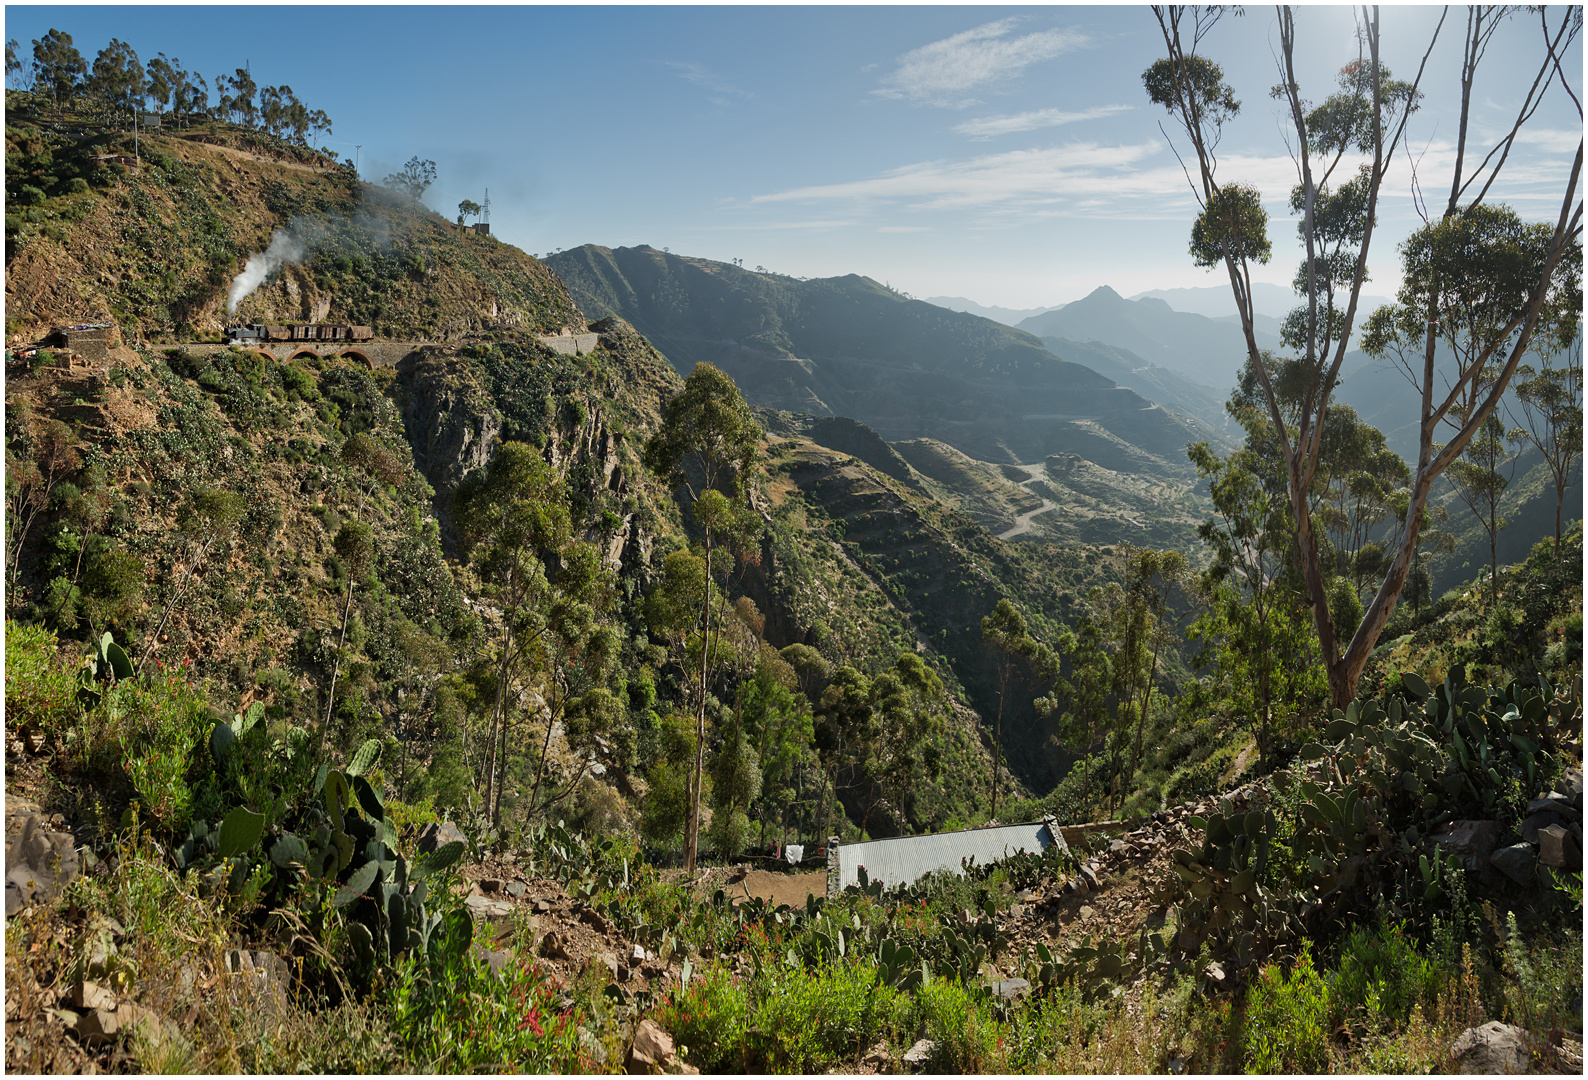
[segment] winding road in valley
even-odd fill
[[[1008,540],[1031,531],[1033,518],[1045,512],[1059,508],[1057,504],[1042,495],[1042,506],[1032,511],[1018,515],[1012,528],[998,535],[1000,540]],[[1019,482],[1020,486],[1025,487],[1030,490],[1028,485],[1045,477],[1045,464],[1039,463],[1034,465],[1023,465],[1016,466],[1026,472],[1026,479]]]

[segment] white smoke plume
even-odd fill
[[[243,271],[234,278],[229,291],[227,306],[228,315],[234,314],[239,304],[259,286],[267,277],[281,266],[300,262],[305,256],[304,246],[293,234],[285,229],[277,228],[265,252],[250,256]]]

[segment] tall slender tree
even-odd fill
[[[994,754],[989,817],[997,819],[999,781],[1002,764],[1002,730],[1007,701],[1016,687],[1039,677],[1046,665],[1047,649],[1031,635],[1025,618],[1008,598],[1000,598],[993,612],[982,619],[982,636],[994,657],[998,675],[998,707],[993,742]]]
[[[53,106],[59,108],[71,101],[87,75],[87,63],[73,44],[71,35],[52,28],[43,39],[35,39],[32,43],[34,81],[36,88],[42,88],[48,92]]]
[[[1551,474],[1556,496],[1554,552],[1559,557],[1564,495],[1570,480],[1572,463],[1581,456],[1583,441],[1582,370],[1582,343],[1580,332],[1564,350],[1544,361],[1539,370],[1524,364],[1517,371],[1516,395],[1523,415],[1523,425],[1516,429],[1516,436],[1530,442],[1542,455]]]
[[[500,612],[501,626],[493,660],[495,686],[481,776],[484,809],[498,825],[511,746],[508,736],[517,695],[513,692],[534,646],[548,629],[560,552],[572,542],[572,528],[563,485],[533,446],[509,440],[501,445],[484,472],[470,477],[460,486],[455,499],[455,515],[465,555],[476,561],[487,584],[487,595]]]
[[[1456,460],[1501,399],[1545,310],[1580,309],[1581,143],[1563,181],[1555,224],[1515,229],[1503,223],[1510,211],[1484,203],[1549,85],[1558,80],[1582,113],[1563,55],[1581,28],[1581,9],[1539,13],[1542,48],[1532,81],[1515,79],[1522,98],[1515,116],[1474,170],[1468,163],[1475,79],[1493,35],[1513,9],[1470,9],[1458,93],[1459,121],[1449,196],[1440,219],[1417,231],[1403,248],[1403,284],[1397,305],[1371,319],[1363,344],[1379,356],[1396,347],[1421,395],[1418,457],[1401,529],[1387,570],[1356,631],[1344,642],[1330,619],[1327,584],[1308,498],[1319,466],[1324,422],[1357,316],[1382,185],[1419,100],[1426,63],[1447,17],[1442,16],[1412,82],[1397,83],[1382,64],[1378,9],[1364,9],[1359,22],[1361,52],[1344,71],[1339,92],[1309,109],[1296,75],[1297,32],[1295,11],[1279,8],[1277,97],[1285,104],[1297,172],[1307,317],[1294,340],[1304,386],[1297,422],[1288,425],[1255,339],[1251,267],[1268,259],[1267,222],[1255,189],[1218,180],[1216,147],[1221,126],[1240,106],[1217,66],[1198,53],[1223,9],[1153,8],[1168,55],[1143,75],[1149,98],[1167,109],[1192,150],[1191,184],[1202,210],[1192,229],[1192,252],[1200,265],[1224,265],[1284,464],[1300,562],[1333,702],[1342,707],[1355,697],[1356,683],[1407,579],[1432,483]],[[1351,151],[1367,156],[1367,189],[1350,229],[1350,275],[1338,324],[1329,319],[1328,282],[1339,274],[1324,268],[1328,246],[1321,209],[1334,171]],[[1435,390],[1435,348],[1459,340],[1464,348],[1447,394]],[[1500,278],[1506,279],[1503,292],[1489,294],[1486,316],[1476,323],[1460,318],[1461,308]],[[1453,438],[1437,451],[1434,440],[1439,425],[1464,398],[1471,401]]]
[[[696,704],[695,760],[691,775],[685,845],[686,867],[694,870],[698,844],[699,810],[705,741],[706,706],[714,650],[710,600],[714,553],[724,542],[741,555],[749,556],[748,541],[757,520],[749,509],[747,481],[757,459],[757,443],[761,433],[739,391],[728,376],[710,364],[698,364],[685,381],[684,389],[668,403],[663,424],[647,443],[643,456],[646,467],[687,492],[702,539],[705,577],[708,585],[700,599],[701,665]]]
[[[1508,457],[1504,427],[1498,416],[1491,414],[1474,438],[1469,441],[1461,458],[1451,463],[1447,471],[1447,477],[1458,495],[1477,519],[1486,534],[1491,555],[1490,607],[1497,605],[1497,534],[1506,527],[1507,522],[1499,511],[1502,498],[1512,476],[1501,471]]]

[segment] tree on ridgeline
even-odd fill
[[[415,156],[409,159],[400,172],[388,174],[382,182],[384,187],[407,195],[416,200],[421,200],[425,192],[435,183],[437,174],[436,166],[434,160],[423,160]]]
[[[113,38],[106,47],[96,56],[88,82],[89,91],[100,100],[111,122],[134,123],[136,115],[142,108],[146,86],[144,68],[136,52],[127,44]]]
[[[87,64],[73,44],[71,35],[52,28],[43,39],[32,40],[34,90],[42,89],[49,94],[52,105],[57,109],[70,103],[87,75]]]

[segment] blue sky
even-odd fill
[[[1193,267],[1185,250],[1195,203],[1139,78],[1164,48],[1147,7],[112,7],[7,5],[5,32],[24,52],[52,26],[68,32],[88,60],[113,37],[127,41],[145,61],[162,51],[209,78],[248,63],[258,84],[290,84],[300,99],[332,116],[331,148],[359,159],[363,176],[376,181],[414,155],[435,160],[440,178],[425,202],[446,214],[490,188],[493,232],[537,254],[590,242],[612,246],[644,244],[808,277],[861,272],[917,296],[960,295],[982,303],[1026,308],[1072,300],[1105,283],[1128,295],[1149,289],[1222,284],[1223,279]],[[1299,257],[1286,203],[1295,174],[1268,89],[1276,80],[1277,29],[1271,7],[1220,23],[1201,51],[1221,64],[1245,106],[1220,145],[1221,177],[1257,183],[1274,219],[1275,256],[1264,279],[1286,285]],[[1492,195],[1530,217],[1553,219],[1582,127],[1577,110],[1555,85]],[[1464,12],[1453,8],[1423,78],[1427,101],[1412,123],[1410,145],[1436,213],[1449,179]],[[1491,135],[1510,122],[1537,54],[1538,22],[1522,17],[1499,32],[1480,80],[1474,129]],[[1300,8],[1303,94],[1321,101],[1340,66],[1356,55],[1351,8]],[[1394,245],[1418,224],[1404,152],[1386,190],[1368,292],[1390,294],[1398,276]],[[1385,61],[1398,78],[1414,74],[1440,9],[1384,7]],[[1580,42],[1566,70],[1582,72]]]

